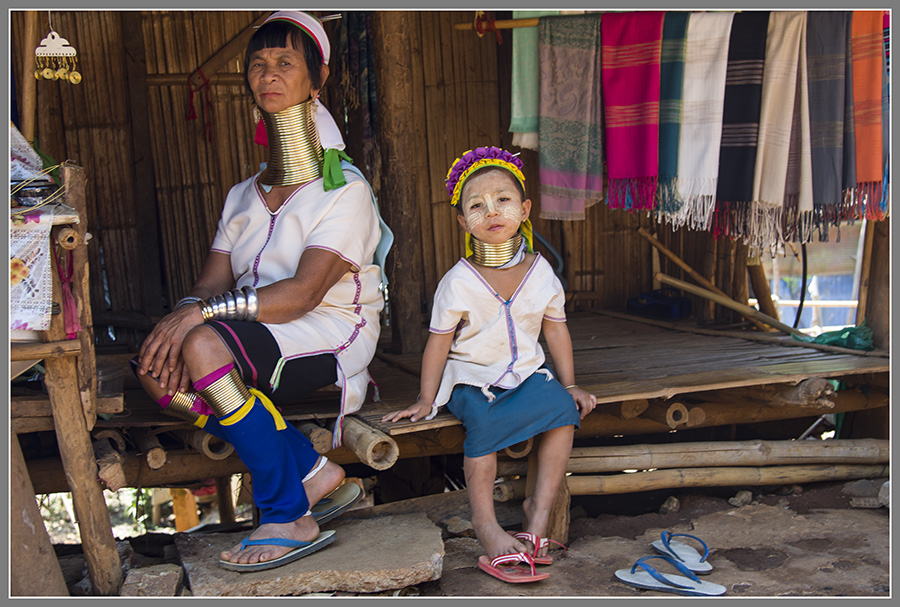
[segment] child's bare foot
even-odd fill
[[[539,538],[544,538],[546,533],[549,520],[549,511],[545,513],[536,511],[534,505],[533,498],[530,496],[523,501],[524,520],[523,521],[523,530],[534,534]],[[521,541],[529,548],[528,553],[538,557],[543,557],[548,555],[548,549],[546,546],[540,549],[535,554],[535,546],[530,542],[526,540]]]
[[[477,525],[473,523],[475,530],[477,539],[486,552],[489,559],[506,554],[512,554],[520,552],[527,552],[527,548],[525,544],[509,535],[500,525],[495,522],[488,525]]]
[[[312,516],[304,516],[295,521],[287,523],[267,523],[261,525],[251,533],[249,539],[282,538],[303,541],[313,541],[319,534],[319,528]],[[239,543],[228,551],[220,553],[223,560],[235,563],[248,564],[269,561],[277,558],[293,550],[292,548],[274,545],[249,546],[242,551]]]

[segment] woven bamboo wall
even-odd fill
[[[214,77],[208,89],[193,92],[193,107],[199,118],[188,120],[192,97],[187,77],[262,13],[257,11],[141,11],[137,32],[126,13],[105,11],[52,12],[53,27],[77,49],[83,81],[79,86],[47,81],[38,82],[38,131],[40,147],[58,159],[70,158],[87,169],[90,230],[102,247],[90,247],[93,309],[148,314],[147,289],[142,283],[155,262],[162,286],[157,289],[169,303],[183,296],[198,274],[206,256],[228,188],[253,174],[264,157],[262,148],[253,143],[250,97],[234,77],[241,71],[242,56],[235,57],[222,71],[233,76],[220,84]],[[481,145],[510,145],[509,118],[511,31],[504,31],[501,45],[494,36],[454,30],[454,23],[472,21],[473,12],[417,12],[417,44],[421,46],[413,90],[417,92],[427,157],[409,174],[419,185],[421,271],[415,276],[391,277],[393,287],[405,281],[424,281],[423,318],[430,310],[430,298],[440,277],[462,254],[463,239],[442,182],[451,162],[463,151]],[[651,288],[651,247],[635,233],[638,226],[654,229],[648,216],[608,210],[602,202],[588,209],[585,221],[567,222],[540,220],[536,152],[522,151],[535,228],[562,257],[569,290],[578,293],[572,306],[624,309],[627,299]],[[711,277],[727,293],[740,292],[742,271],[733,276],[734,244],[714,241],[706,232],[672,231],[662,226],[658,238],[695,269]],[[34,77],[19,68],[31,50],[22,48],[23,12],[11,12],[12,63],[19,91],[23,77]],[[142,203],[155,205],[159,234],[151,234],[139,220]],[[333,77],[323,96],[332,112],[339,116],[340,77]],[[409,167],[380,166],[377,161],[368,176],[378,191],[378,171],[410,171]],[[145,192],[139,186],[144,166],[153,173],[153,193]],[[682,279],[683,273],[663,258],[660,270]],[[49,30],[46,13],[40,14],[40,38]],[[145,120],[147,137],[141,138],[135,123]],[[146,104],[146,116],[137,115],[138,100]],[[148,242],[156,247],[153,259],[147,259]],[[108,286],[109,304],[104,299],[104,276]],[[549,250],[537,248],[556,265]],[[145,97],[136,99],[135,86]]]

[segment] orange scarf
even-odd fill
[[[882,195],[883,168],[882,163],[882,124],[883,10],[853,11],[851,30],[852,79],[853,91],[853,112],[855,127],[856,166],[857,176],[857,200],[865,203],[868,219],[881,219],[879,205]]]

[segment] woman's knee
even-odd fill
[[[192,329],[186,336],[182,346],[183,356],[186,362],[190,361],[206,363],[202,366],[218,363],[225,364],[232,361],[231,354],[213,329],[204,325],[200,325]]]

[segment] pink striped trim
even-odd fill
[[[241,356],[251,370],[251,377],[252,383],[255,387],[257,384],[258,373],[249,356],[245,350],[241,341],[231,328],[227,325],[218,321],[213,321],[223,327],[233,338],[239,347]],[[228,349],[235,361],[237,358],[231,350],[227,343],[226,344],[223,339],[222,342]]]
[[[547,320],[549,320],[553,322],[566,322],[567,318],[563,317],[559,318],[546,315],[542,317]]]
[[[211,247],[210,252],[215,252],[224,254],[230,256],[231,252],[221,249],[216,248],[212,248]]]
[[[429,332],[439,334],[446,334],[451,333],[456,331],[456,327],[446,330],[441,330],[431,327],[429,327]]]

